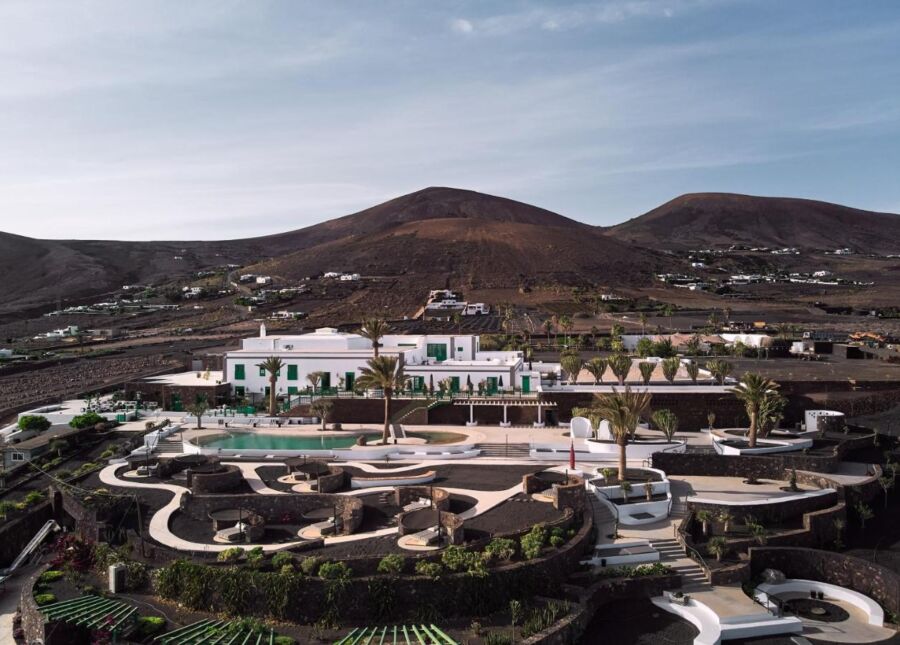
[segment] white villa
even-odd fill
[[[269,388],[268,374],[258,365],[271,355],[280,357],[285,365],[277,380],[278,393],[297,394],[308,386],[307,375],[314,372],[323,372],[321,387],[352,391],[356,378],[373,354],[371,341],[357,334],[340,332],[332,328],[323,328],[303,335],[268,335],[263,324],[259,336],[243,339],[241,349],[225,354],[224,379],[231,383],[235,395],[266,394]],[[487,391],[512,390],[519,387],[523,393],[536,392],[540,386],[540,372],[530,370],[520,351],[481,351],[479,335],[386,335],[381,340],[380,355],[399,356],[415,390],[450,378],[454,390],[465,390],[468,380],[476,387],[483,381]]]

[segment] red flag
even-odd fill
[[[574,441],[572,438],[570,441],[569,462],[569,466],[571,470],[575,470],[575,458]]]

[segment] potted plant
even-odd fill
[[[626,480],[620,482],[620,486],[623,496],[624,501],[628,502],[629,494],[632,490],[632,484]]]

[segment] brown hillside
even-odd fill
[[[861,210],[815,200],[716,193],[697,193],[680,196],[640,216],[608,229],[607,234],[623,241],[640,245],[668,248],[695,248],[703,246],[726,246],[732,244],[775,247],[796,247],[821,250],[849,247],[858,252],[893,253],[900,251],[900,245],[896,241],[900,235],[900,216]]]

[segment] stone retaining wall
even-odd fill
[[[299,522],[304,513],[323,507],[336,506],[341,519],[340,523],[341,533],[348,534],[356,532],[362,522],[364,509],[362,501],[352,496],[312,493],[297,495],[288,494],[280,495],[262,495],[252,493],[248,494],[216,495],[201,495],[187,494],[182,497],[181,510],[197,521],[210,522],[209,513],[213,511],[232,508],[241,508],[249,510],[261,516],[270,524],[282,523],[286,519],[292,522]]]
[[[652,455],[652,466],[666,472],[668,476],[677,476],[752,477],[785,481],[784,471],[794,469],[828,473],[836,471],[840,460],[839,454],[823,455],[804,454],[799,452],[764,455],[720,455],[713,453],[691,453],[657,452]]]
[[[234,491],[240,487],[243,481],[242,471],[236,465],[229,465],[216,472],[194,472],[189,469],[187,475],[188,486],[193,494],[199,495]]]
[[[421,498],[425,498],[430,499],[434,508],[443,511],[449,510],[450,502],[450,496],[449,492],[442,488],[428,486],[415,485],[411,486],[399,486],[395,488],[395,504],[401,508]]]
[[[45,501],[30,508],[20,517],[4,522],[0,527],[0,566],[5,567],[10,565],[43,525],[55,516],[54,509],[51,501]]]

